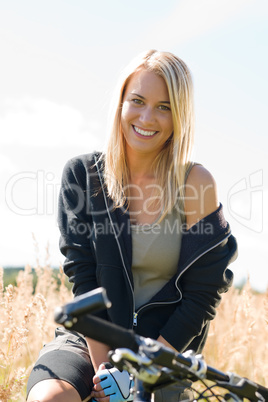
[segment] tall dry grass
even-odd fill
[[[64,304],[72,298],[71,293],[67,288],[65,284],[65,277],[61,269],[59,272],[60,286],[59,287],[56,278],[52,276],[52,269],[48,266],[42,267],[38,265],[35,269],[37,276],[37,283],[34,293],[32,267],[26,266],[24,271],[20,271],[17,277],[17,285],[8,285],[4,290],[3,285],[3,269],[0,268],[0,378],[0,402],[15,401],[25,401],[25,390],[28,376],[42,346],[52,338],[54,334],[55,324],[53,318],[54,307]]]
[[[248,281],[242,290],[243,291],[233,288],[225,295],[221,304],[218,309],[218,313],[215,320],[211,324],[208,340],[204,351],[204,355],[209,365],[214,366],[220,370],[235,372],[252,380],[268,386],[268,290],[263,294],[256,294],[251,288]]]
[[[73,297],[66,286],[63,272],[59,272],[60,286],[57,291],[57,281],[51,276],[51,268],[47,265],[43,267],[38,265],[36,269],[37,281],[35,292],[33,294],[33,279],[31,267],[27,266],[18,274],[16,286],[10,285],[3,289],[3,270],[0,268],[0,318],[1,322],[0,331],[0,401],[25,401],[25,387],[29,373],[43,344],[50,340],[54,334],[55,324],[53,320],[53,314],[55,306],[62,305]],[[254,294],[248,283],[241,292],[233,288],[224,296],[223,301],[219,308],[217,318],[212,322],[207,344],[204,353],[207,363],[223,371],[233,371],[268,386],[268,355],[267,346],[268,324],[268,294]]]

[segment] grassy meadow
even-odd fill
[[[71,291],[62,270],[54,270],[48,266],[32,268],[27,265],[23,270],[13,271],[13,279],[0,268],[0,333],[0,401],[25,401],[25,389],[28,376],[42,346],[53,337],[55,326],[53,315],[55,307],[63,304],[72,298]],[[233,289],[223,296],[223,300],[218,310],[218,315],[211,325],[210,331],[204,354],[207,364],[225,372],[232,371],[268,386],[268,294],[256,294],[247,283],[242,290]]]

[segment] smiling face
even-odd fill
[[[122,105],[121,124],[124,137],[126,141],[126,148],[128,156],[138,154],[146,154],[155,157],[161,150],[166,142],[172,134],[173,128],[172,115],[167,87],[163,78],[152,72],[142,69],[134,73],[126,87]]]

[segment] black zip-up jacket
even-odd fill
[[[204,345],[210,322],[215,316],[217,307],[221,299],[221,293],[225,293],[232,284],[233,274],[227,267],[237,256],[237,244],[223,215],[222,206],[190,228],[183,231],[180,256],[176,275],[147,303],[136,311],[133,290],[133,279],[131,270],[132,254],[132,246],[129,215],[125,210],[113,208],[113,202],[108,196],[104,186],[102,165],[98,160],[98,153],[84,155],[71,159],[64,168],[60,193],[58,221],[61,233],[60,244],[61,251],[66,258],[64,264],[64,271],[73,285],[74,296],[79,295],[102,286],[106,289],[108,297],[112,302],[112,308],[97,315],[126,328],[133,328],[140,335],[157,339],[160,334],[175,348],[181,352],[190,349],[200,353]]]

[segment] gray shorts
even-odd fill
[[[94,370],[92,365],[85,338],[79,333],[72,331],[68,331],[62,327],[60,327],[55,330],[55,338],[49,343],[44,346],[40,352],[38,359],[29,377],[27,385],[27,395],[35,384],[43,380],[50,379],[57,379],[64,380],[72,385],[79,393],[82,400],[89,396],[93,385],[92,380],[94,374]]]
[[[27,395],[35,384],[43,380],[50,379],[58,379],[63,380],[71,384],[78,392],[82,400],[86,399],[90,394],[93,386],[92,379],[94,375],[94,371],[88,350],[86,340],[83,335],[73,331],[69,331],[60,326],[55,331],[55,338],[49,343],[44,346],[40,352],[38,359],[29,377],[27,385]],[[154,397],[154,402],[176,402],[181,400],[190,399],[189,391],[182,388],[179,384],[175,384],[166,388],[156,391]]]

